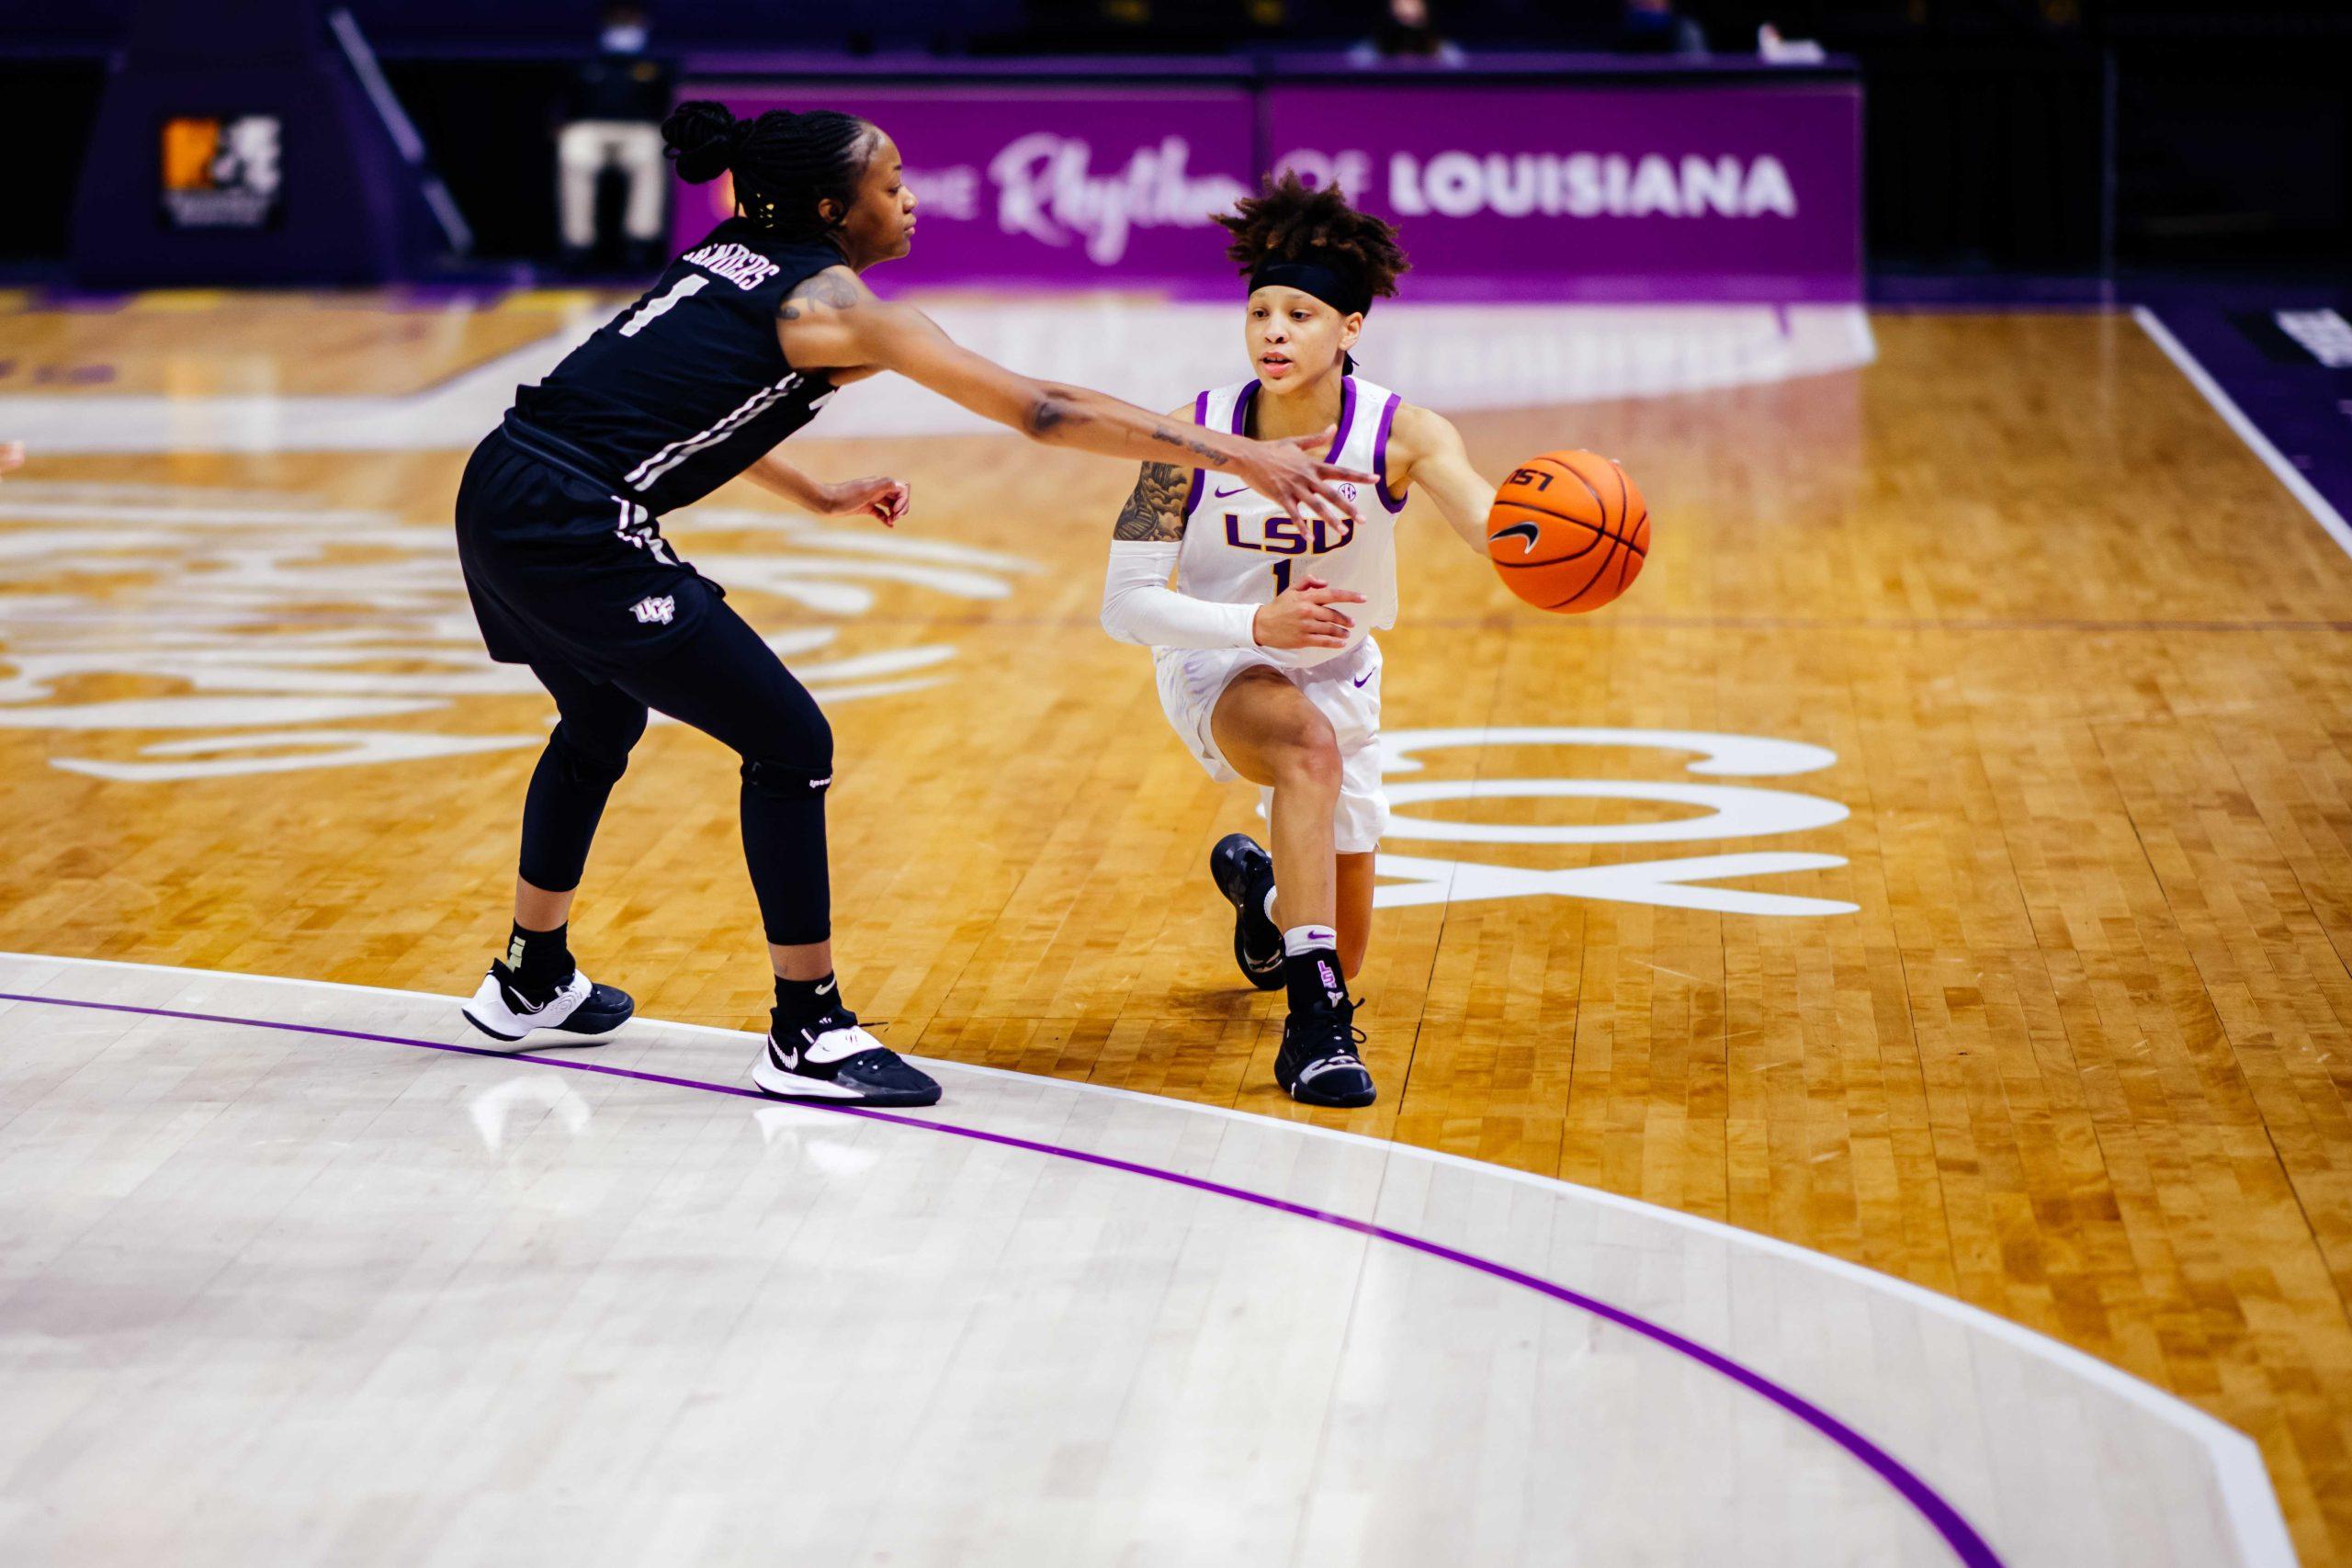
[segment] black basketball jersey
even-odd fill
[[[701,244],[673,261],[648,292],[572,351],[538,386],[519,388],[511,418],[617,495],[658,514],[697,501],[807,423],[836,389],[824,373],[793,371],[776,337],[778,309],[787,294],[810,276],[843,261],[830,244],[783,241],[739,218],[715,228]]]

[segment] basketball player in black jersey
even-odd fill
[[[702,729],[741,753],[742,839],[775,975],[775,1009],[752,1081],[769,1095],[901,1105],[935,1103],[939,1086],[862,1030],[836,987],[831,953],[823,797],[834,773],[831,731],[812,698],[711,582],[681,560],[660,531],[659,517],[741,474],[812,511],[895,521],[909,505],[907,486],[881,476],[825,484],[782,461],[770,450],[813,418],[842,385],[893,370],[1035,440],[1114,457],[1215,468],[1306,515],[1357,516],[1338,484],[1370,478],[1319,460],[1330,433],[1268,443],[1206,430],[1081,389],[1031,379],[960,347],[918,310],[876,299],[859,275],[910,250],[916,204],[890,138],[866,120],[836,112],[770,112],[743,122],[712,102],[687,102],[663,126],[668,150],[690,182],[732,174],[737,213],[670,265],[648,292],[529,388],[470,457],[456,504],[459,558],[491,656],[528,665],[555,699],[560,716],[528,785],[511,941],[464,1011],[484,1032],[510,1043],[548,1029],[581,1043],[605,1038],[632,1013],[631,998],[579,973],[567,944],[568,916],[598,819],[652,708]]]

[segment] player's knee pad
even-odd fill
[[[746,750],[741,771],[745,782],[752,787],[785,797],[821,791],[830,784],[833,771],[834,742],[830,724],[811,703],[803,714],[792,714],[787,721],[775,726],[773,739],[754,752]]]
[[[746,787],[761,795],[785,802],[821,797],[831,782],[831,765],[829,747],[820,768],[805,762],[763,759],[746,759],[740,771]]]

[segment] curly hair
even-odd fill
[[[1390,223],[1351,207],[1340,187],[1311,188],[1303,184],[1295,171],[1264,179],[1257,195],[1238,200],[1231,213],[1218,215],[1217,220],[1233,237],[1227,253],[1245,277],[1267,262],[1315,260],[1355,275],[1369,297],[1395,296],[1396,277],[1411,266]]]

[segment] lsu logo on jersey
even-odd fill
[[[1279,555],[1321,555],[1342,548],[1353,539],[1357,525],[1352,519],[1341,518],[1335,524],[1320,518],[1306,521],[1273,515],[1258,522],[1246,523],[1240,515],[1229,513],[1225,515],[1226,541],[1231,547]]]

